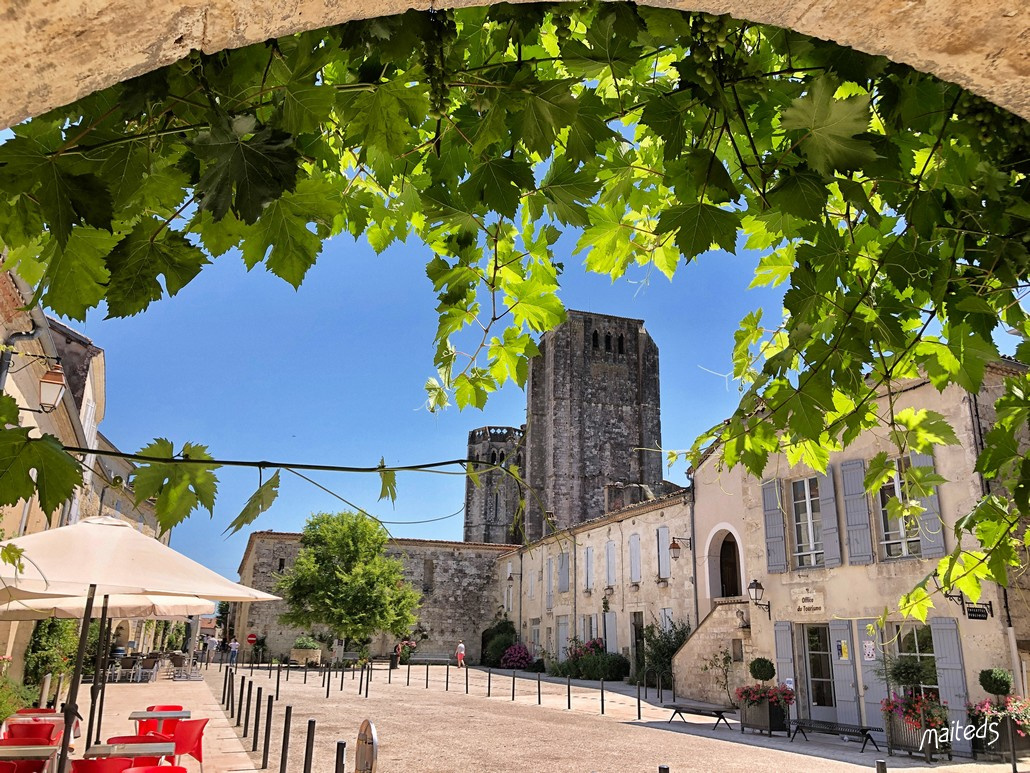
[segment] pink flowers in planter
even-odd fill
[[[795,690],[783,684],[772,686],[753,684],[737,688],[735,694],[738,701],[750,706],[758,705],[764,702],[774,705],[788,706],[793,705],[795,698]]]

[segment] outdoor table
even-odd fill
[[[157,719],[157,733],[163,732],[164,721],[170,719],[190,719],[192,713],[188,710],[175,710],[145,711],[144,710],[131,712],[128,716],[128,720],[137,722],[142,720]]]
[[[0,746],[0,761],[25,760],[49,760],[60,750],[60,746],[42,745],[27,745],[17,746],[12,745],[8,746]]]
[[[6,736],[8,728],[11,724],[27,724],[43,722],[50,723],[56,725],[59,734],[63,733],[65,720],[63,714],[57,713],[43,713],[35,712],[30,714],[26,713],[9,715],[0,725],[0,735]],[[81,730],[79,721],[77,718],[73,724],[73,737],[81,737]]]
[[[175,755],[175,744],[171,742],[157,742],[149,743],[100,744],[94,745],[84,752],[83,757],[88,759],[102,757],[161,757]],[[20,747],[6,747],[10,748],[22,748]]]

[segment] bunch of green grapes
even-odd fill
[[[449,113],[449,88],[447,82],[447,60],[450,49],[457,37],[457,29],[451,10],[430,10],[430,30],[423,44],[423,66],[429,86],[429,96],[430,102],[429,115],[439,120]]]
[[[1013,166],[1024,172],[1030,171],[1030,122],[982,98],[972,94],[966,94],[960,102],[956,110],[958,117],[966,121],[969,127],[969,139],[986,151],[1003,167]]]
[[[737,69],[736,42],[733,37],[736,27],[735,21],[729,15],[716,15],[705,13],[695,13],[689,15],[691,31],[689,62],[695,72],[697,83],[712,87],[716,81],[735,77]]]

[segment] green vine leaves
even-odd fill
[[[910,428],[877,398],[894,383],[925,374],[937,387],[979,392],[987,365],[999,357],[993,334],[1010,329],[1029,341],[1023,307],[1030,239],[1030,130],[1027,123],[949,84],[896,64],[782,30],[709,15],[612,3],[525,5],[420,13],[361,21],[212,55],[198,54],[22,125],[0,149],[0,241],[9,248],[9,262],[56,312],[78,318],[104,300],[111,315],[135,315],[163,295],[176,295],[208,263],[237,249],[249,267],[261,266],[297,286],[331,236],[365,237],[377,251],[413,237],[432,250],[425,269],[439,301],[434,374],[426,383],[429,408],[480,406],[507,380],[524,385],[535,336],[563,321],[555,245],[568,232],[588,270],[618,278],[635,267],[670,276],[716,248],[761,250],[754,285],[786,285],[784,315],[767,324],[761,309],[742,320],[733,352],[734,373],[743,386],[740,407],[682,455],[695,462],[715,442],[725,462],[760,475],[772,453],[824,470],[830,452],[883,423],[904,443]],[[1017,512],[1025,512],[1029,465],[1007,428],[991,439],[980,460],[982,474],[1012,492]],[[1001,523],[997,509],[988,508],[961,528],[1000,549],[987,523]],[[1018,403],[1026,379],[1012,375],[1004,398]],[[989,562],[993,579],[1004,581],[1000,563]]]

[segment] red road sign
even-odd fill
[[[250,645],[256,644],[258,636],[254,633],[250,633],[247,637],[246,641]]]

